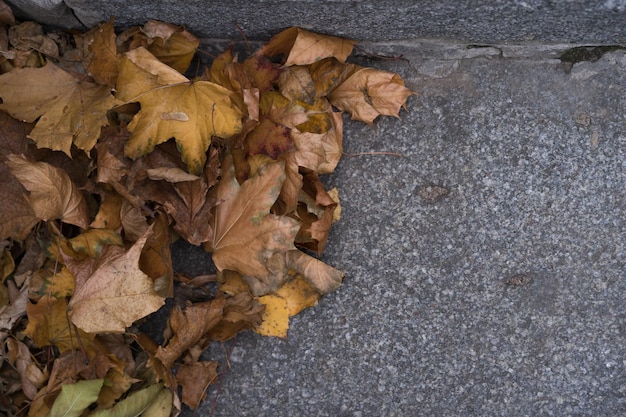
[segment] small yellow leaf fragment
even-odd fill
[[[286,300],[279,296],[270,294],[258,298],[257,300],[266,307],[262,317],[262,322],[255,330],[255,332],[264,336],[272,336],[286,338],[289,325],[289,308]]]

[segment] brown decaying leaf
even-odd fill
[[[340,208],[336,191],[327,192],[317,176],[334,170],[342,154],[342,115],[332,105],[371,125],[378,114],[396,116],[411,92],[397,75],[344,63],[355,42],[293,28],[280,33],[256,54],[240,62],[230,48],[216,59],[210,69],[193,81],[183,76],[198,46],[198,39],[182,27],[154,20],[116,36],[112,19],[81,35],[45,35],[40,25],[28,21],[0,32],[0,109],[31,126],[0,113],[0,175],[7,178],[0,186],[4,198],[0,203],[0,367],[7,358],[13,369],[10,379],[13,408],[1,402],[10,414],[23,405],[31,417],[47,416],[62,386],[82,381],[107,379],[99,391],[96,413],[117,412],[143,391],[137,387],[148,386],[158,398],[153,407],[162,417],[181,408],[176,388],[182,386],[183,402],[197,408],[208,385],[216,379],[217,363],[198,360],[211,341],[226,341],[247,328],[268,336],[287,337],[290,317],[315,304],[321,296],[339,287],[344,274],[298,248],[323,252],[331,224],[339,218]],[[211,251],[220,287],[216,294],[182,284],[175,290],[170,245],[177,236]],[[162,347],[129,326],[163,306],[165,297],[175,297]],[[0,0],[0,22],[12,22],[13,16]],[[14,339],[17,324],[28,321],[21,340]],[[267,57],[284,54],[282,68]],[[46,61],[46,56],[58,57],[60,67]],[[206,280],[182,280],[200,287]],[[31,231],[38,220],[49,222]],[[128,345],[131,338],[137,342],[138,350]],[[175,378],[171,367],[181,364]],[[62,226],[56,220],[82,228]]]
[[[138,264],[142,249],[152,232],[152,227],[148,230],[124,255],[114,258],[96,270],[83,286],[77,289],[68,306],[68,315],[72,322],[79,328],[88,333],[121,333],[135,321],[159,309],[164,303],[163,298],[155,293],[152,280],[140,270]]]
[[[400,109],[404,104],[409,96],[417,93],[406,88],[401,78],[396,74],[370,68],[360,68],[330,93],[328,97],[331,103],[339,109],[349,112],[353,119],[361,120],[371,125],[376,117],[383,115],[398,117]]]
[[[30,162],[24,156],[14,155],[8,155],[6,165],[10,168],[11,172],[30,193],[28,199],[33,212],[37,218],[45,221],[49,220],[60,219],[64,222],[76,225],[82,228],[87,228],[89,223],[89,217],[86,204],[82,194],[71,181],[65,172],[44,162]]]
[[[40,117],[29,136],[38,146],[62,151],[69,156],[72,143],[87,152],[93,148],[99,136],[101,127],[108,124],[106,114],[116,103],[108,87],[81,81],[51,63],[47,63],[43,68],[19,68],[0,76],[0,97],[2,101],[0,109],[7,112],[13,117],[30,123]]]
[[[222,169],[222,179],[217,187],[216,200],[220,203],[215,207],[213,228],[214,232],[213,240],[206,246],[213,254],[213,260],[219,270],[229,269],[237,271],[245,275],[255,276],[262,280],[269,276],[265,263],[275,252],[283,252],[295,248],[293,242],[299,228],[298,222],[291,218],[270,214],[269,210],[278,197],[284,178],[284,162],[271,163],[259,170],[256,175],[247,180],[240,186],[236,179],[232,159],[228,155],[224,161]]]
[[[296,27],[292,27],[282,32],[275,36],[263,47],[256,53],[260,55],[272,56],[280,54],[287,55],[283,66],[300,65],[305,65],[313,63],[329,57],[334,57],[341,62],[345,62],[346,58],[351,54],[355,41],[315,33]]]
[[[118,76],[118,58],[116,42],[116,37],[113,22],[113,18],[107,22],[99,24],[97,27],[82,35],[83,41],[88,50],[88,54],[84,60],[85,67],[98,83],[106,85],[110,87],[114,87]]]
[[[218,362],[214,361],[202,361],[182,365],[177,372],[176,377],[177,382],[182,386],[182,401],[187,405],[193,408],[198,407],[206,394],[206,388],[211,384],[216,382],[218,374],[217,373]]]

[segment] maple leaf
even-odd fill
[[[121,64],[117,87],[119,99],[128,102],[138,101],[142,108],[127,127],[132,134],[125,146],[125,152],[128,157],[135,159],[152,151],[156,145],[165,142],[173,137],[190,172],[194,174],[200,174],[206,161],[206,154],[212,135],[225,138],[242,131],[241,112],[233,106],[231,98],[233,93],[222,86],[206,81],[192,82],[174,70],[159,61],[144,48],[139,48],[125,54]]]
[[[50,62],[41,68],[18,68],[0,76],[0,109],[20,120],[32,122],[39,118],[33,130],[28,135],[39,147],[62,151],[69,156],[72,143],[88,153],[94,146],[99,136],[101,127],[107,125],[107,113],[117,102],[110,92],[109,87],[93,84],[86,81],[81,81]]]
[[[283,66],[300,65],[307,65],[329,57],[334,57],[341,62],[345,62],[346,58],[351,54],[355,41],[319,34],[295,27],[291,27],[275,36],[256,53],[260,55],[272,56],[281,54],[287,55]]]
[[[328,98],[335,107],[350,113],[353,119],[360,120],[372,125],[375,118],[381,115],[393,116],[398,117],[400,108],[404,105],[408,97],[417,93],[406,88],[401,78],[396,74],[370,68],[359,68],[348,78],[330,93]]]
[[[67,318],[67,302],[63,299],[55,299],[47,297],[42,297],[37,304],[28,304],[26,308],[28,319],[28,325],[24,333],[30,337],[37,346],[41,347],[51,345],[57,347],[60,352],[70,351],[80,347],[78,339],[80,338],[82,346],[85,346],[89,340],[93,340],[93,337],[81,331],[76,333]]]
[[[284,178],[284,162],[277,162],[266,165],[241,185],[236,181],[232,157],[226,156],[223,165],[223,176],[216,190],[216,198],[219,203],[214,210],[213,241],[204,246],[212,252],[213,260],[218,270],[229,269],[264,280],[270,275],[265,263],[275,252],[282,252],[294,248],[293,242],[299,228],[299,223],[295,220],[287,217],[270,214],[269,211],[279,195]]]
[[[29,162],[25,157],[12,154],[7,157],[6,165],[10,168],[11,172],[30,193],[28,200],[35,216],[44,221],[56,219],[60,219],[64,222],[76,225],[82,228],[87,228],[89,223],[89,217],[86,203],[80,191],[72,182],[66,172],[62,170],[44,162]]]
[[[138,268],[138,264],[142,249],[153,229],[149,228],[147,232],[124,254],[113,258],[96,270],[86,283],[77,289],[68,306],[68,313],[71,320],[77,327],[89,333],[121,333],[135,321],[159,309],[164,303],[163,298],[155,293],[152,280]]]
[[[116,42],[116,37],[113,22],[113,18],[107,22],[99,24],[98,26],[81,36],[84,46],[88,53],[84,60],[85,67],[98,83],[106,85],[110,87],[114,87],[118,74],[118,58]]]

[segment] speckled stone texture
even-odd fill
[[[242,30],[249,39],[265,40],[288,26],[299,26],[317,31],[364,41],[381,41],[425,38],[456,39],[477,43],[485,43],[519,41],[551,42],[626,43],[626,0],[478,0],[461,2],[452,0],[282,0],[278,1],[258,0],[240,0],[218,1],[194,0],[6,0],[11,4],[47,23],[69,27],[92,26],[99,21],[115,17],[117,26],[142,24],[148,19],[157,19],[185,25],[193,32],[205,38],[230,39],[242,40]],[[59,10],[64,7],[68,9],[64,17]],[[45,8],[55,13],[44,13]]]
[[[392,47],[378,44],[380,51],[404,53],[405,60],[359,62],[400,73],[419,96],[410,98],[400,119],[381,119],[373,129],[351,121],[345,128],[345,150],[349,153],[388,151],[400,153],[403,157],[372,155],[345,157],[327,183],[340,189],[344,218],[335,225],[323,260],[347,272],[344,286],[293,320],[287,341],[244,334],[232,345],[214,347],[211,355],[223,358],[231,348],[230,366],[214,408],[215,416],[530,416],[626,416],[626,314],[623,307],[626,294],[626,56],[623,50],[607,53],[598,61],[567,65],[556,59],[554,47],[535,46],[468,49],[466,45],[427,43]],[[210,415],[217,391],[213,387],[197,415]]]

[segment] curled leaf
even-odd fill
[[[258,53],[259,55],[272,56],[285,53],[286,57],[284,64],[285,66],[298,65],[305,65],[313,63],[329,57],[334,57],[341,62],[345,62],[346,58],[351,54],[355,41],[311,32],[297,27],[292,27],[280,33],[272,38]]]
[[[44,162],[30,162],[23,156],[13,154],[8,156],[6,164],[10,167],[11,172],[30,193],[28,199],[36,217],[45,221],[59,219],[66,223],[73,224],[86,229],[89,224],[89,217],[86,203],[81,193],[64,171]]]

